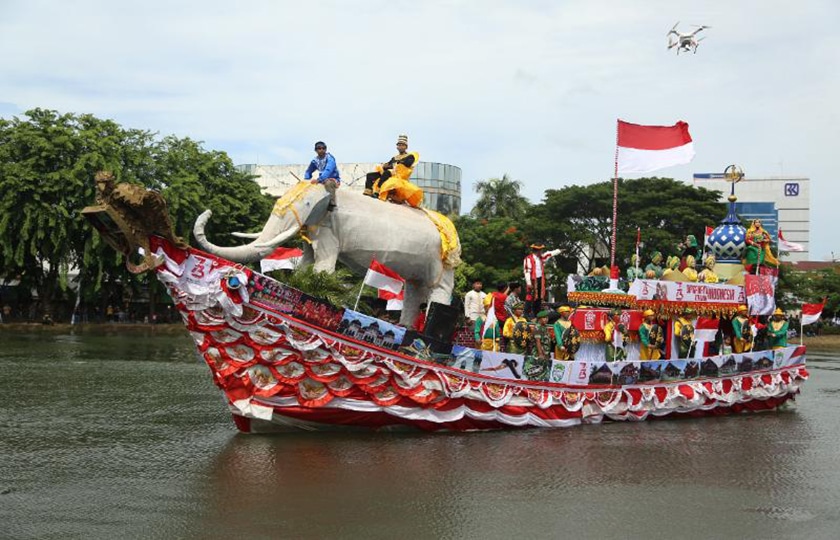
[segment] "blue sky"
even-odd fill
[[[832,215],[838,194],[832,157],[840,140],[837,99],[840,94],[840,3],[832,0],[762,1],[458,1],[148,1],[140,3],[0,0],[0,116],[8,118],[35,107],[113,118],[123,126],[203,140],[206,149],[226,151],[236,163],[285,164],[310,159],[314,140],[325,139],[340,162],[377,162],[391,155],[397,133],[406,133],[423,160],[450,163],[463,168],[464,211],[476,200],[471,188],[476,180],[507,174],[525,183],[525,194],[536,203],[548,188],[606,180],[612,176],[616,118],[643,124],[672,124],[679,119],[689,122],[697,153],[692,164],[662,170],[657,174],[690,181],[693,172],[716,172],[736,162],[752,177],[785,174],[811,177],[812,197],[811,259],[820,260],[840,251]],[[667,50],[665,34],[675,22],[711,25],[697,55],[677,55]]]

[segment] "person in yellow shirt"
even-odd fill
[[[419,160],[419,152],[408,152],[408,135],[399,135],[397,145],[398,154],[394,156],[387,162],[377,166],[375,171],[367,175],[364,194],[378,198],[384,201],[388,200],[398,204],[406,203],[414,207],[419,207],[423,200],[423,190],[409,181],[414,167]]]
[[[733,330],[734,334],[732,342],[732,348],[734,353],[738,353],[749,352],[752,347],[752,330],[748,314],[748,309],[746,305],[742,305],[738,307],[736,315],[732,320]]]
[[[524,304],[520,303],[514,306],[513,315],[505,321],[502,333],[506,339],[507,345],[507,352],[515,354],[526,354],[530,337],[530,333],[527,319],[523,316],[524,310]]]

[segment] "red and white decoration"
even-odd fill
[[[292,270],[296,268],[300,261],[303,255],[302,249],[279,247],[270,254],[260,261],[261,272],[264,273],[283,269]]]
[[[824,307],[824,302],[817,304],[803,304],[801,314],[801,324],[806,325],[814,323],[818,321]]]
[[[618,119],[617,152],[617,169],[619,173],[647,173],[670,166],[689,163],[693,158],[695,154],[693,143],[688,130],[688,124],[681,121],[672,126],[651,126],[632,124]]]
[[[767,369],[741,373],[734,370],[724,375],[721,357],[720,376],[694,379],[623,385],[589,383],[593,367],[586,362],[567,362],[554,367],[569,373],[558,377],[570,383],[556,383],[519,380],[475,373],[377,348],[253,304],[244,296],[241,304],[220,299],[221,281],[237,276],[245,290],[248,275],[238,275],[240,266],[195,250],[180,251],[165,242],[165,252],[173,262],[156,269],[182,315],[199,352],[211,370],[215,384],[222,390],[239,430],[247,432],[324,429],[340,426],[380,428],[402,424],[425,430],[473,430],[515,427],[564,427],[610,420],[644,420],[650,416],[715,414],[774,409],[794,396],[808,375],[804,365],[804,346],[769,352]],[[504,359],[498,365],[521,367]]]
[[[752,315],[772,315],[775,309],[773,276],[749,274],[745,276],[745,289],[747,297],[747,303],[749,307],[749,313]]]
[[[634,296],[639,300],[655,300],[673,302],[700,303],[743,304],[745,300],[743,287],[735,285],[695,283],[691,282],[672,282],[653,280],[642,280],[638,279],[633,281],[627,293]]]
[[[386,311],[401,311],[404,306],[404,290],[402,290],[396,294],[380,288],[378,291],[378,298],[381,299],[386,300]]]
[[[364,284],[382,290],[397,294],[403,289],[404,283],[403,279],[398,273],[373,259],[367,272],[364,279]]]
[[[801,244],[787,241],[783,236],[782,230],[780,228],[778,231],[778,246],[780,251],[789,252],[804,252],[805,250],[804,246]]]

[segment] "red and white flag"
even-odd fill
[[[775,309],[774,286],[772,276],[749,274],[745,276],[745,291],[749,308],[750,315],[771,315]]]
[[[617,153],[617,164],[619,173],[646,173],[670,166],[689,163],[693,158],[695,154],[692,140],[688,130],[688,124],[681,121],[672,126],[648,126],[633,124],[618,120]]]
[[[791,252],[801,252],[805,251],[805,247],[801,244],[790,242],[784,239],[781,228],[778,231],[778,246],[780,251]]]
[[[387,301],[386,306],[386,311],[401,311],[404,306],[404,290],[402,290],[396,294],[380,288],[378,291],[378,298],[383,299]]]
[[[303,255],[302,249],[294,248],[289,248],[279,247],[260,261],[260,267],[262,273],[283,269],[293,270],[298,265]]]
[[[804,325],[811,324],[819,320],[821,314],[824,307],[824,302],[819,304],[803,304],[801,314],[801,324]]]
[[[403,278],[396,272],[373,259],[370,264],[369,268],[364,279],[364,284],[368,285],[372,287],[397,294],[402,290],[404,283]]]
[[[699,317],[695,324],[694,340],[698,342],[713,342],[719,327],[720,320],[711,318]]]

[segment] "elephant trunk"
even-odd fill
[[[240,246],[224,247],[215,245],[208,241],[204,229],[212,213],[209,208],[197,218],[193,230],[194,235],[198,243],[205,251],[235,262],[246,263],[259,261],[274,250],[276,246],[280,245],[293,237],[300,228],[291,224],[287,227],[282,227],[284,221],[274,215],[270,217],[262,231],[252,242]]]

